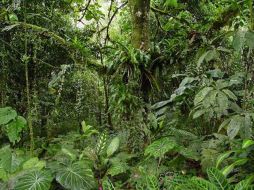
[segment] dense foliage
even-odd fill
[[[56,0],[0,0],[0,190],[119,190],[123,189],[144,190],[254,190],[254,141],[253,137],[254,115],[254,20],[252,0]]]

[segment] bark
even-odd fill
[[[130,10],[131,8],[132,24],[132,44],[135,48],[143,50],[148,50],[149,48],[149,20],[150,4],[150,0],[130,0],[129,2]]]

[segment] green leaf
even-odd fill
[[[177,0],[166,0],[164,4],[164,6],[171,7],[177,7],[178,5],[178,4]]]
[[[35,168],[39,170],[43,169],[46,165],[46,162],[44,161],[40,161],[37,157],[33,157],[35,158],[32,158],[26,161],[23,165],[23,169],[31,169]]]
[[[93,128],[91,125],[87,125],[84,120],[83,122],[82,120],[81,124],[82,126],[82,130],[84,134],[82,136],[86,137],[90,137],[91,135],[99,133],[98,132],[98,131],[94,129]]]
[[[108,147],[107,150],[107,156],[109,157],[113,155],[118,149],[119,147],[120,141],[119,137],[115,137],[111,142]]]
[[[191,181],[194,185],[195,183],[196,188],[195,186],[195,190],[217,190],[217,187],[215,185],[208,181],[204,179],[196,177],[192,177],[194,178],[191,178]]]
[[[4,125],[9,123],[10,121],[15,119],[17,116],[17,114],[15,110],[14,110],[10,107],[6,107],[4,108],[0,108],[0,125]]]
[[[249,47],[250,49],[254,49],[254,32],[248,31],[247,31],[245,35],[246,43]]]
[[[15,119],[15,120],[9,123],[6,127],[6,129],[7,135],[11,143],[15,144],[15,142],[19,142],[20,140],[20,134],[25,127],[26,129],[26,121],[23,117],[19,116]]]
[[[177,146],[176,142],[170,139],[165,137],[155,141],[151,144],[145,149],[145,156],[154,156],[156,158],[163,157],[165,153],[166,153],[172,150]]]
[[[244,158],[242,159],[240,159],[236,161],[232,164],[228,166],[227,166],[223,169],[222,170],[223,175],[226,176],[230,173],[231,173],[233,169],[237,166],[245,164],[248,160],[249,159]]]
[[[73,150],[70,149],[66,147],[62,147],[61,151],[65,154],[69,156],[72,160],[75,160],[77,156],[76,155],[73,151]]]
[[[15,22],[13,21],[18,21],[18,18],[16,14],[13,13],[9,15],[9,17],[10,21]]]
[[[195,106],[202,101],[203,101],[203,100],[208,94],[208,93],[212,91],[214,89],[211,87],[206,87],[204,88],[196,94],[194,100],[194,104]]]
[[[242,150],[243,149],[247,148],[253,145],[254,143],[254,141],[249,139],[245,139],[243,142],[242,146]]]
[[[209,50],[203,54],[202,55],[199,59],[197,63],[197,67],[200,67],[201,65],[204,61],[208,62],[214,59],[217,59],[219,57],[219,53],[214,49],[213,50]]]
[[[49,190],[53,179],[49,172],[43,171],[33,171],[28,173],[27,173],[18,178],[18,180],[16,184],[15,185],[15,190]]]
[[[218,108],[217,109],[219,110],[216,110],[218,115],[220,115],[224,113],[224,111],[228,109],[229,105],[229,101],[227,97],[224,93],[220,92],[219,92],[217,97],[216,100],[218,104]]]
[[[206,113],[206,109],[200,109],[202,110],[197,110],[193,115],[193,119],[195,119],[205,114]]]
[[[234,139],[236,135],[237,135],[244,122],[243,120],[245,119],[239,115],[237,115],[233,117],[229,123],[227,129],[227,135],[228,135],[230,139]]]
[[[224,120],[219,127],[218,132],[220,132],[223,128],[227,128],[228,124],[230,123],[231,119],[229,119],[231,118]]]
[[[127,163],[120,160],[121,159],[113,158],[115,159],[111,159],[110,161],[112,165],[111,166],[108,170],[107,173],[112,176],[115,176],[119,174],[124,173],[129,169],[129,167]]]
[[[231,99],[236,101],[237,99],[237,98],[232,91],[231,91],[227,89],[223,89],[222,91]]]
[[[232,164],[228,166],[227,166],[224,168],[222,170],[223,175],[226,176],[230,173],[232,172],[232,170],[236,167]]]
[[[236,185],[234,189],[235,190],[247,190],[248,188],[251,184],[249,180],[245,180],[241,181],[237,184]]]
[[[12,154],[11,150],[9,146],[6,146],[0,149],[0,168],[2,168],[6,171],[9,172],[11,171],[12,161]]]
[[[59,165],[57,170],[56,179],[64,188],[71,190],[89,190],[93,188],[95,183],[92,170],[84,165],[87,163],[81,162],[76,162],[74,163],[66,166],[64,165]]]
[[[240,30],[236,32],[233,38],[233,47],[236,51],[240,51],[243,47],[246,39],[245,38],[245,31],[242,31]]]
[[[21,25],[18,23],[19,24],[15,24],[4,27],[2,30],[4,33],[4,31],[8,31],[16,27],[17,26]]]
[[[225,177],[218,169],[214,168],[211,168],[207,170],[208,177],[211,183],[212,182],[218,189],[219,190],[227,190],[227,189],[229,185],[226,178]]]
[[[8,175],[6,171],[2,168],[0,168],[0,180],[7,181],[8,177]]]
[[[217,158],[216,167],[217,168],[218,168],[220,164],[234,152],[235,151],[229,151],[227,152],[226,152],[218,156],[220,157]]]

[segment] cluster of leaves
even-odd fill
[[[42,1],[2,0],[0,4],[0,98],[1,102],[0,115],[1,139],[0,160],[0,189],[34,190],[67,189],[75,190],[84,189],[135,189],[140,190],[179,189],[236,190],[253,189],[253,129],[254,115],[253,70],[254,26],[252,1],[220,0],[208,1],[188,0],[170,0],[132,1],[149,2],[151,31],[141,31],[150,33],[149,49],[134,48],[129,35],[135,27],[131,27],[134,18],[142,13],[138,12],[133,15],[125,6],[127,2],[113,1],[108,2],[91,0],[62,0]],[[35,150],[27,152],[28,136],[35,139]],[[30,133],[26,130],[28,122]],[[4,145],[10,142],[12,147]],[[27,116],[27,121],[20,115]]]

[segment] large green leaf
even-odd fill
[[[222,91],[231,99],[236,101],[237,99],[237,98],[233,92],[227,89],[223,89]]]
[[[6,128],[7,135],[11,143],[12,141],[12,143],[19,142],[20,140],[20,134],[25,127],[26,129],[26,121],[23,117],[19,116],[18,117],[7,125]]]
[[[15,110],[14,110],[10,107],[6,107],[4,108],[0,108],[0,125],[4,125],[9,123],[10,121],[14,120],[17,116],[17,114]]]
[[[53,179],[49,172],[43,171],[31,171],[33,172],[26,173],[20,177],[19,176],[18,180],[15,185],[15,190],[49,190]]]
[[[112,155],[117,151],[119,147],[120,141],[119,137],[115,137],[111,142],[108,147],[107,150],[107,156],[110,157]]]
[[[233,47],[236,51],[240,51],[244,45],[246,39],[245,38],[245,31],[242,31],[240,30],[236,32],[233,38]]]
[[[24,163],[23,165],[23,169],[35,169],[35,168],[39,170],[43,169],[46,165],[46,162],[45,161],[41,161],[36,157],[32,157],[34,158],[31,158]]]
[[[207,170],[208,177],[211,183],[212,182],[218,189],[219,190],[227,190],[227,189],[229,185],[227,179],[225,177],[218,169],[214,168],[211,168]]]
[[[214,50],[209,50],[203,54],[202,55],[199,59],[197,63],[197,67],[200,67],[201,65],[204,61],[208,62],[212,60],[217,59],[219,56],[219,54],[217,50],[213,49]]]
[[[92,171],[91,169],[86,167],[85,163],[81,162],[77,162],[66,166],[60,164],[57,170],[56,179],[64,188],[71,190],[89,190],[93,188],[95,183]]]
[[[203,88],[200,92],[199,90],[198,94],[195,95],[194,101],[194,105],[196,105],[200,103],[207,95],[207,94],[213,90],[213,88],[211,87],[207,87]]]
[[[246,43],[249,47],[250,49],[254,49],[254,32],[248,31],[247,31],[245,35]]]
[[[127,163],[123,161],[118,158],[114,158],[110,160],[111,164],[111,166],[108,170],[107,173],[111,175],[112,176],[119,175],[117,174],[125,173],[129,168],[129,167]]]
[[[244,122],[244,118],[242,116],[238,115],[234,116],[233,117],[229,123],[227,129],[227,135],[231,138],[229,139],[234,139],[235,137],[238,133],[241,127],[243,126]]]
[[[164,155],[164,154],[172,150],[177,146],[176,142],[168,138],[162,138],[158,140],[149,145],[145,150],[145,155],[154,156],[156,158],[165,156]]]

